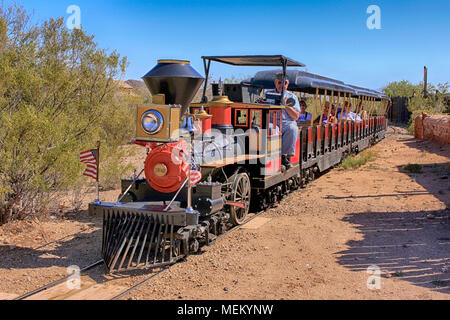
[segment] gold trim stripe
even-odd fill
[[[158,64],[190,64],[190,61],[182,60],[173,60],[167,59],[169,60],[158,60]]]

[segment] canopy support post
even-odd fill
[[[316,88],[316,92],[314,100],[314,102],[313,115],[311,119],[311,126],[315,125],[314,124],[314,120],[316,115],[317,109],[317,101],[319,97],[319,88]]]
[[[210,68],[211,64],[211,60],[204,58],[203,58],[205,73],[205,77],[206,77],[204,85],[203,94],[201,102],[204,103],[208,103],[206,95],[208,85]]]
[[[285,84],[287,79],[287,66],[288,62],[286,58],[283,58],[282,60],[283,76],[283,80],[281,94],[281,104],[283,104],[284,100],[284,96],[286,92],[285,88]]]

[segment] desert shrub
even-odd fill
[[[349,157],[344,160],[342,164],[342,168],[345,170],[357,169],[369,162],[372,162],[376,160],[377,154],[375,151],[370,150],[366,150],[357,155]]]
[[[417,164],[409,164],[405,166],[404,165],[403,169],[412,173],[422,173],[422,166]]]
[[[119,148],[112,148],[105,154],[108,154],[108,158],[106,162],[100,167],[100,185],[103,190],[112,190],[118,188],[121,184],[121,179],[127,176],[129,176],[132,171],[137,168],[130,164],[125,164],[123,158],[127,155],[125,151]]]
[[[427,90],[428,94],[427,97],[424,97],[423,89],[424,87],[423,82],[415,85],[407,81],[402,81],[398,82],[391,82],[382,90],[385,94],[391,97],[408,97],[407,109],[412,113],[408,125],[408,131],[410,134],[414,134],[415,119],[425,111],[428,115],[442,114],[448,111],[449,107],[448,102],[448,90],[449,86],[448,83],[440,84],[440,83],[435,86],[432,84],[428,84]]]
[[[29,17],[23,9],[18,7],[6,7],[0,6],[0,225],[12,219],[21,219],[44,212],[52,193],[70,188],[88,178],[80,178],[84,165],[79,162],[79,152],[95,147],[96,140],[102,141],[102,171],[119,175],[127,169],[114,161],[119,154],[119,145],[131,140],[134,128],[134,98],[118,96],[114,79],[123,75],[128,61],[113,50],[110,54],[97,46],[93,37],[78,29],[70,31],[65,28],[63,19],[51,19],[41,24],[31,24]]]
[[[432,85],[429,86],[428,91],[430,93],[426,98],[421,94],[411,97],[408,101],[408,109],[412,114],[410,120],[408,124],[408,131],[410,134],[414,134],[415,119],[424,112],[430,115],[442,114],[446,112],[447,106],[446,100],[445,98],[448,92],[448,84],[447,83],[443,84],[438,84],[437,88]]]
[[[401,80],[403,81],[396,81],[389,83],[384,89],[383,87],[383,91],[387,96],[392,97],[404,97],[408,98],[422,93],[423,87],[424,86],[420,87],[420,85],[415,85],[410,82],[406,80]]]

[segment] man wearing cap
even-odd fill
[[[289,82],[286,78],[285,87],[285,93],[282,99],[282,103],[285,107],[282,113],[282,163],[287,169],[291,168],[290,158],[296,154],[296,145],[299,135],[299,129],[297,124],[300,114],[300,105],[297,96],[287,90],[289,86]],[[270,93],[281,93],[283,84],[283,74],[281,73],[276,75],[275,84],[276,90],[270,90],[266,91],[266,95]],[[287,106],[288,99],[293,99],[296,103],[292,106]]]

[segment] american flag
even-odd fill
[[[83,174],[84,175],[92,178],[96,180],[98,179],[98,151],[99,150],[95,149],[93,150],[89,150],[81,153],[80,156],[80,161],[83,163],[87,164],[87,167]]]
[[[202,175],[200,171],[191,169],[191,186],[195,186],[197,183],[201,181],[202,177]],[[189,173],[189,164],[184,164],[184,166],[182,168],[182,169],[185,173],[187,177]]]

